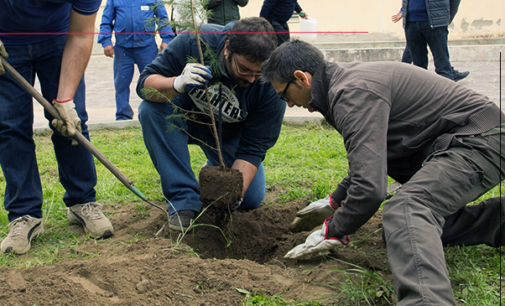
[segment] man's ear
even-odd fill
[[[305,87],[310,87],[311,85],[311,77],[310,73],[301,71],[302,70],[296,70],[294,73],[294,77],[298,80],[300,80],[301,85]]]
[[[229,40],[227,40],[225,41],[224,52],[225,58],[227,57],[230,51],[229,50],[229,46],[228,48],[229,42]]]

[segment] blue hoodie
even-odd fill
[[[247,161],[258,167],[265,157],[267,150],[273,146],[278,138],[281,128],[286,106],[285,102],[281,100],[271,85],[257,81],[245,88],[240,87],[226,75],[224,66],[219,73],[213,70],[213,79],[208,83],[214,113],[217,119],[219,111],[219,94],[220,88],[222,93],[222,105],[223,139],[232,138],[239,134],[240,138],[235,158]],[[187,62],[190,57],[200,61],[195,35],[186,32],[178,35],[151,64],[147,65],[139,77],[137,88],[137,94],[143,99],[142,88],[147,77],[153,74],[157,74],[169,77],[180,76]],[[222,54],[227,38],[224,32],[228,32],[235,22],[223,26],[211,24],[203,24],[200,33],[209,33],[200,35],[202,41],[223,61]],[[208,107],[204,89],[193,88],[190,92],[178,95],[172,102],[186,110],[196,110],[208,113]],[[210,118],[206,116],[200,116],[197,121],[210,122]]]

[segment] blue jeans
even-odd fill
[[[42,190],[35,152],[35,144],[32,138],[33,134],[33,103],[32,96],[13,79],[7,72],[0,80],[0,163],[6,182],[4,201],[5,208],[9,213],[8,217],[10,221],[24,215],[41,218],[43,198]],[[63,198],[64,202],[68,207],[96,200],[94,187],[97,181],[93,156],[82,146],[71,146],[71,138],[65,137],[49,124],[53,132],[51,137],[57,161],[60,181],[66,191]],[[52,101],[57,95],[62,55],[66,40],[66,36],[59,36],[36,44],[5,46],[9,56],[7,60],[30,84],[34,84],[35,76],[39,79],[43,95],[48,101]],[[85,87],[83,76],[74,98],[77,113],[81,119],[82,134],[89,139],[89,135],[86,123],[88,118],[85,108]],[[45,110],[44,115],[50,122],[54,118]]]
[[[126,48],[116,45],[114,47],[114,60],[113,64],[114,76],[114,84],[116,93],[115,97],[116,101],[116,120],[127,120],[133,118],[133,111],[129,103],[130,91],[130,85],[132,81],[134,73],[134,64],[137,64],[140,73],[142,72],[145,66],[151,63],[156,57],[158,53],[158,49],[156,44],[152,44],[148,46],[139,48]]]
[[[166,117],[174,114],[174,107],[169,103],[160,103],[150,102],[143,100],[139,107],[139,120],[141,124],[144,141],[154,165],[160,176],[164,196],[171,204],[167,204],[171,214],[181,210],[192,210],[198,212],[202,211],[202,204],[199,193],[199,184],[191,167],[188,144],[195,144],[200,146],[208,159],[207,164],[212,166],[219,164],[218,157],[215,151],[215,141],[208,126],[190,121],[172,117],[169,121]],[[265,174],[263,164],[259,165],[258,170],[245,195],[240,208],[244,210],[258,208],[266,193]],[[222,140],[223,158],[227,167],[231,167],[235,159],[235,154],[241,135],[235,131],[223,131]],[[207,146],[195,139],[203,141]]]
[[[433,55],[435,70],[436,73],[452,80],[454,80],[452,67],[449,58],[449,54],[447,42],[448,38],[448,31],[447,27],[440,27],[432,28],[426,20],[425,22],[407,22],[405,29],[405,34],[408,46],[414,65],[422,68],[427,69],[428,65],[428,54],[427,45],[428,45]]]

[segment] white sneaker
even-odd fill
[[[30,249],[31,245],[31,241],[41,234],[42,234],[44,230],[42,222],[42,219],[35,218],[27,215],[15,219],[7,225],[11,227],[11,228],[9,233],[6,238],[2,241],[1,246],[1,251],[5,253],[9,253],[13,252],[19,255],[24,254]]]
[[[67,215],[68,219],[71,224],[81,224],[84,228],[87,233],[94,239],[109,238],[114,234],[114,230],[112,225],[109,219],[104,215],[100,209],[103,207],[99,204],[94,202],[88,202],[90,203],[74,205],[68,208]]]

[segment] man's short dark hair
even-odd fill
[[[297,70],[310,73],[312,75],[324,65],[324,54],[315,47],[308,43],[298,40],[287,42],[285,42],[275,50],[267,61],[263,62],[262,67],[262,82],[270,82],[273,80],[283,83],[295,80],[294,73]]]
[[[228,47],[230,52],[243,56],[248,60],[252,62],[262,62],[268,59],[277,46],[277,41],[275,32],[272,26],[266,19],[259,17],[250,17],[248,18],[240,19],[233,25],[229,32],[228,37],[229,42]]]

